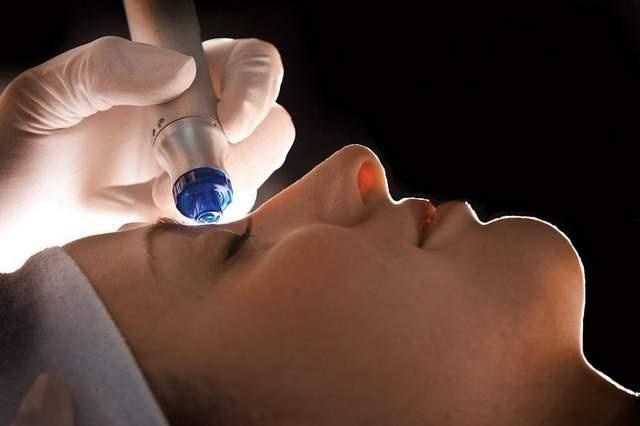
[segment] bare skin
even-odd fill
[[[254,235],[229,263],[223,261],[225,247],[232,235],[228,231],[242,233],[246,221],[203,227],[191,232],[165,232],[154,237],[155,273],[149,268],[144,247],[145,227],[76,240],[64,247],[86,273],[122,331],[153,386],[155,374],[173,368],[186,375],[210,378],[240,397],[242,404],[281,412],[281,420],[262,424],[331,425],[625,425],[621,413],[637,401],[634,395],[592,368],[583,355],[581,340],[585,282],[581,260],[569,240],[558,228],[535,218],[510,216],[483,223],[467,203],[453,202],[440,205],[422,246],[418,246],[421,201],[409,198],[397,203],[390,198],[383,168],[374,153],[361,146],[347,146],[251,214]],[[365,161],[368,173],[359,173]]]

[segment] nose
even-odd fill
[[[360,145],[348,145],[335,153],[314,168],[302,178],[259,207],[253,214],[257,222],[272,220],[292,226],[298,226],[304,223],[317,222],[329,223],[342,226],[349,226],[363,221],[382,205],[390,205],[392,201],[384,168],[377,155],[367,147]]]
[[[405,241],[414,245],[420,245],[423,237],[422,232],[425,222],[433,218],[436,208],[426,200],[415,198],[405,198],[397,202],[393,200],[389,192],[385,169],[376,154],[367,147],[360,145],[349,145],[338,151],[317,166],[302,178],[279,194],[265,203],[253,213],[254,229],[259,229],[276,239],[292,229],[309,224],[324,223],[347,227],[359,226],[384,239]]]

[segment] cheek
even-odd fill
[[[346,368],[355,357],[361,366],[400,375],[399,364],[409,368],[431,357],[441,363],[442,351],[455,340],[466,335],[469,303],[463,302],[464,296],[454,284],[460,280],[460,270],[437,255],[430,258],[424,252],[401,250],[395,253],[374,243],[348,239],[346,235],[320,235],[302,233],[291,238],[271,252],[251,276],[245,290],[227,304],[239,315],[230,324],[241,345],[250,345],[263,351],[275,351],[261,356],[262,362],[280,363],[287,359],[286,369],[292,366],[291,353],[296,353],[295,361],[302,371],[317,369],[318,362],[330,364],[334,369]],[[343,371],[338,376],[350,373]]]
[[[319,315],[325,310],[335,316],[340,309],[345,309],[352,303],[362,307],[367,297],[367,289],[371,291],[392,276],[392,271],[377,252],[361,240],[355,238],[349,232],[341,231],[330,232],[301,232],[290,237],[268,254],[252,277],[257,295],[271,300],[280,307],[286,306],[298,313],[316,310]]]
[[[284,335],[295,344],[297,338],[307,342],[323,342],[340,348],[368,348],[378,353],[390,350],[409,353],[432,352],[470,338],[483,307],[491,306],[474,293],[473,288],[495,282],[496,274],[486,274],[485,264],[477,259],[447,252],[422,251],[407,247],[392,248],[374,240],[355,239],[339,232],[301,232],[289,237],[269,253],[246,279],[241,291],[230,290],[225,303],[238,317],[227,323],[236,329],[242,323],[247,328],[242,332],[257,334],[259,339],[281,340]],[[497,311],[488,309],[493,316]],[[481,297],[488,297],[485,290]]]
[[[369,244],[345,243],[325,237],[310,243],[300,235],[301,239],[292,239],[275,251],[252,281],[252,288],[237,303],[243,303],[242,316],[234,325],[226,347],[240,348],[239,353],[254,353],[254,360],[248,365],[236,366],[235,371],[252,372],[247,377],[267,377],[277,371],[277,377],[268,379],[294,394],[305,394],[296,387],[302,384],[320,395],[338,395],[346,401],[355,393],[370,392],[371,401],[383,394],[418,394],[426,389],[440,389],[471,376],[486,380],[482,373],[499,367],[496,355],[511,343],[499,329],[505,314],[504,305],[499,310],[486,301],[486,291],[479,296],[472,287],[491,283],[488,276],[479,284],[479,268],[484,264],[475,257],[469,258],[447,252],[425,252],[408,250],[390,251]],[[354,391],[348,387],[356,382],[360,390]],[[479,370],[474,370],[476,365],[488,366]],[[229,363],[238,354],[230,354]]]
[[[212,352],[213,346],[226,348],[210,356],[207,361],[211,370],[241,371],[249,376],[265,376],[277,371],[280,380],[290,383],[310,383],[330,388],[351,383],[360,383],[375,370],[388,381],[400,376],[397,366],[415,364],[424,353],[425,346],[422,340],[425,330],[432,322],[428,318],[430,309],[425,291],[429,279],[421,278],[420,282],[408,283],[416,271],[399,257],[386,256],[362,241],[348,238],[347,234],[323,235],[303,233],[289,237],[270,252],[240,287],[228,290],[218,302],[222,306],[216,319],[210,314],[199,322],[210,324],[213,329],[211,348],[203,348],[201,352]]]

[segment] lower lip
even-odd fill
[[[437,209],[431,202],[427,202],[425,206],[426,210],[425,220],[424,221],[420,233],[419,247],[423,245],[427,236],[428,231],[430,230],[434,222],[434,220],[437,214]]]

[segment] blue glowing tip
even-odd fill
[[[177,208],[183,215],[192,219],[201,224],[209,224],[219,221],[224,210],[233,201],[233,191],[229,177],[223,170],[209,167],[200,167],[186,172],[175,181],[173,188],[173,195]]]

